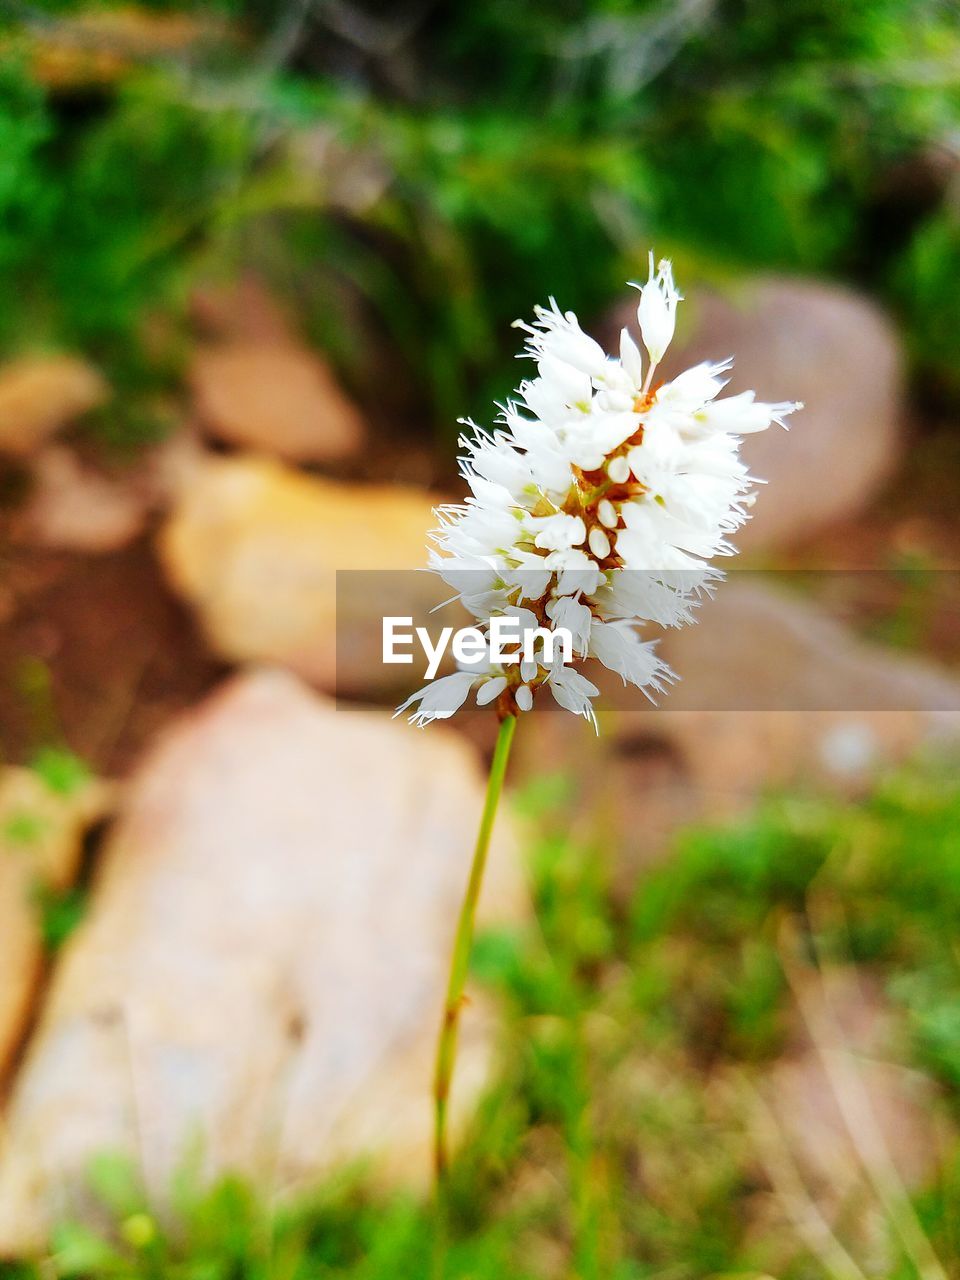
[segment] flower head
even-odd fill
[[[495,616],[516,615],[523,634],[564,627],[573,638],[573,663],[593,658],[650,697],[675,678],[640,632],[642,625],[679,626],[691,622],[698,598],[723,576],[710,562],[735,550],[728,538],[748,517],[754,483],[738,455],[741,435],[765,429],[802,406],[792,403],[762,404],[749,392],[720,399],[732,361],[699,364],[668,382],[654,382],[655,371],[673,337],[678,294],[669,261],[660,262],[655,273],[651,254],[649,280],[641,287],[637,316],[648,364],[627,329],[621,333],[618,357],[609,356],[556,301],[536,309],[533,323],[515,322],[527,334],[523,355],[535,363],[537,375],[522,382],[490,432],[465,421],[460,468],[471,492],[463,503],[440,508],[429,563],[485,629]],[[496,701],[503,715],[531,709],[538,694],[547,690],[559,705],[596,723],[593,701],[600,690],[571,664],[540,651],[534,658],[507,664],[484,659],[427,685],[401,705],[419,725],[454,714],[474,690],[479,705]]]

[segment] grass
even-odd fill
[[[504,1012],[501,1077],[484,1102],[452,1172],[450,1245],[443,1274],[449,1280],[692,1280],[735,1275],[793,1280],[942,1277],[960,1272],[960,1150],[955,1141],[960,1060],[960,972],[956,941],[960,899],[960,784],[947,768],[926,766],[885,779],[870,797],[854,805],[797,795],[770,799],[748,820],[731,827],[686,831],[668,861],[642,877],[627,899],[613,890],[610,851],[570,837],[546,787],[522,799],[541,833],[530,858],[537,919],[526,929],[486,933],[475,951],[474,971],[500,997]],[[103,1235],[64,1225],[41,1266],[0,1266],[0,1277],[178,1277],[184,1280],[431,1280],[434,1225],[430,1208],[405,1193],[375,1193],[360,1172],[349,1171],[320,1188],[310,1202],[271,1213],[249,1188],[233,1180],[203,1191],[186,1175],[176,1193],[173,1223],[161,1228],[128,1168],[105,1158],[90,1175],[115,1227]],[[864,1112],[864,1082],[878,1056],[907,1070],[894,1076],[919,1093],[940,1137],[927,1153],[924,1177],[907,1192],[875,1116],[877,1096]],[[816,1105],[847,1117],[853,1134],[825,1177],[781,1107],[785,1061],[813,1071],[822,1051],[826,1074],[816,1075]],[[881,1014],[882,1040],[837,1053],[863,1011]],[[904,1136],[893,1156],[917,1153]]]

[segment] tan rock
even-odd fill
[[[59,445],[49,445],[39,453],[32,468],[32,488],[27,506],[17,513],[15,532],[17,539],[34,545],[90,553],[114,550],[132,541],[144,529],[150,505],[149,497],[138,476],[110,477],[83,463],[72,450]]]
[[[789,433],[777,428],[745,437],[742,454],[752,473],[768,482],[759,492],[752,519],[733,539],[739,547],[764,551],[805,540],[824,527],[861,510],[892,472],[903,445],[906,420],[901,349],[893,326],[871,301],[850,291],[816,281],[757,278],[723,294],[690,289],[691,300],[680,309],[681,334],[663,365],[667,377],[703,360],[736,359],[726,395],[754,388],[761,400],[803,400],[805,410],[791,419]],[[636,326],[635,303],[619,308],[603,327],[603,336],[610,342],[622,325]]]
[[[16,1252],[39,1244],[56,1213],[85,1213],[84,1172],[93,1152],[122,1151],[137,1159],[154,1202],[162,1205],[178,1162],[199,1146],[205,1173],[240,1170],[271,1192],[301,1187],[337,1159],[370,1151],[414,1182],[424,1182],[429,1169],[431,1067],[448,959],[483,795],[481,772],[467,744],[443,730],[424,735],[377,712],[340,711],[282,672],[260,672],[236,679],[168,732],[134,780],[126,807],[105,852],[90,913],[64,954],[8,1110],[6,1147],[0,1163],[0,1250]],[[521,918],[525,899],[509,822],[498,823],[482,908],[487,921]],[[454,1093],[455,1114],[462,1119],[490,1063],[491,1046],[472,1003],[464,1012],[464,1037]]]
[[[511,769],[515,780],[556,772],[571,780],[564,797],[568,825],[581,817],[592,832],[601,821],[603,843],[617,853],[617,890],[627,896],[634,891],[637,870],[670,852],[672,835],[682,826],[743,813],[770,789],[815,786],[844,796],[864,794],[880,772],[925,751],[954,750],[960,741],[960,678],[929,661],[869,643],[829,616],[821,606],[759,579],[757,573],[734,573],[702,608],[698,624],[660,636],[661,651],[681,679],[654,706],[593,663],[586,672],[601,688],[598,709],[600,733],[544,700],[518,730]],[[487,734],[485,721],[461,724]]]
[[[109,395],[109,389],[98,371],[81,359],[65,355],[44,357],[24,357],[0,367],[0,451],[17,456],[26,456],[74,419],[105,402]]]
[[[660,650],[681,678],[655,711],[621,712],[619,732],[625,744],[635,735],[669,742],[686,772],[717,806],[742,804],[764,787],[787,785],[811,779],[845,788],[866,785],[878,767],[905,758],[924,744],[960,737],[960,680],[928,661],[889,651],[860,639],[811,602],[756,581],[748,574],[723,583],[713,600],[702,605],[698,624],[664,635]],[[625,706],[622,694],[611,685],[610,697]]]
[[[0,990],[0,1081],[4,1078],[27,1021],[43,960],[43,941],[36,892],[43,888],[63,890],[71,884],[78,868],[83,833],[89,824],[104,814],[110,793],[104,783],[92,780],[63,795],[50,788],[36,771],[8,766],[0,770]]]
[[[787,785],[811,778],[844,788],[864,786],[883,765],[906,758],[925,743],[960,736],[960,681],[928,661],[887,650],[858,638],[812,603],[749,581],[728,581],[702,612],[701,623],[664,638],[664,653],[683,678],[663,705],[672,738],[703,786],[738,804],[764,786]]]
[[[160,556],[171,584],[194,606],[214,647],[229,661],[260,660],[282,663],[327,690],[348,693],[375,690],[387,672],[380,662],[380,613],[409,612],[417,584],[409,572],[424,566],[428,531],[436,524],[429,497],[418,490],[387,486],[348,485],[303,475],[262,457],[210,458],[186,487],[159,539]],[[354,590],[343,592],[346,615],[337,626],[337,570],[374,570],[369,592],[358,578]],[[436,584],[432,580],[423,587],[431,604],[436,602]]]
[[[190,375],[201,425],[215,437],[238,446],[258,449],[297,462],[327,462],[350,456],[360,448],[366,431],[359,412],[337,384],[327,363],[314,353],[293,343],[268,343],[239,339],[201,350],[195,358]]]
[[[210,454],[192,432],[182,428],[152,447],[142,450],[133,461],[110,467],[94,464],[66,445],[54,443],[42,447],[28,463],[29,483],[26,496],[12,512],[8,527],[12,540],[32,546],[88,554],[103,554],[124,548],[142,534],[152,517],[165,510],[190,485]]]

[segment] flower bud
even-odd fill
[[[516,691],[515,698],[518,708],[522,711],[528,711],[532,709],[533,703],[533,694],[528,684],[521,684]]]
[[[676,306],[681,299],[673,282],[671,264],[665,260],[660,262],[655,276],[651,251],[648,282],[641,287],[641,294],[637,312],[642,337],[652,365],[659,364],[674,335]]]
[[[598,518],[601,524],[609,529],[616,529],[618,522],[618,514],[612,502],[608,499],[604,498],[599,503],[597,509]]]
[[[610,543],[606,534],[599,527],[595,527],[590,531],[589,540],[589,546],[591,553],[599,560],[603,560],[610,554]]]

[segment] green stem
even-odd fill
[[[500,799],[516,722],[516,715],[507,715],[501,723],[491,764],[481,822],[474,851],[469,880],[459,916],[436,1055],[434,1082],[435,1123],[434,1142],[434,1167],[438,1186],[444,1183],[448,1168],[446,1128],[448,1102],[456,1056],[459,1022],[473,938],[476,909],[485,869],[491,836]]]

